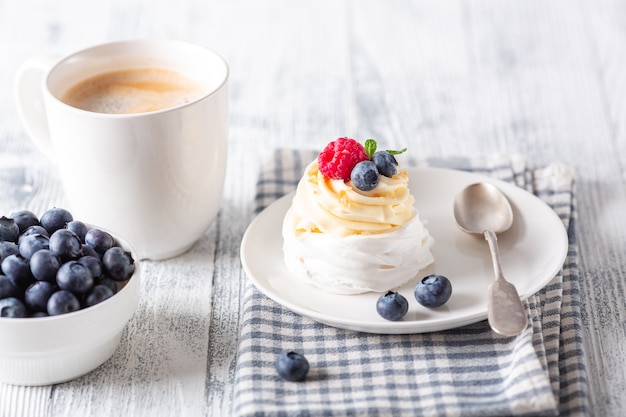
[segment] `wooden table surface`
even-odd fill
[[[30,56],[48,52],[68,53],[90,45],[125,38],[158,37],[188,40],[216,50],[230,63],[230,146],[225,193],[218,221],[188,254],[167,261],[143,263],[142,301],[114,356],[97,370],[77,380],[54,386],[27,388],[0,384],[0,416],[198,416],[227,416],[231,414],[242,289],[246,278],[239,261],[240,238],[253,217],[254,187],[262,154],[278,147],[319,148],[338,136],[375,137],[389,146],[408,146],[415,155],[448,157],[499,153],[524,155],[534,167],[560,161],[574,166],[576,177],[584,335],[592,411],[595,416],[622,416],[626,407],[626,220],[626,3],[615,0],[413,1],[353,0],[267,1],[135,0],[88,1],[78,0],[0,0],[0,214],[27,207],[40,214],[47,208],[66,204],[55,166],[34,148],[18,119],[12,94],[14,75],[19,65]]]

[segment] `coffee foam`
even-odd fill
[[[71,106],[93,112],[115,114],[126,114],[148,112],[174,107],[196,100],[205,93],[205,88],[199,83],[185,77],[174,71],[158,68],[142,68],[136,69],[121,70],[100,74],[86,79],[68,89],[61,97],[61,101]]]

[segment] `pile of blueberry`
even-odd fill
[[[0,216],[0,317],[43,317],[68,313],[97,304],[113,296],[118,290],[118,284],[126,281],[134,274],[135,266],[131,254],[123,249],[110,234],[97,228],[89,228],[82,222],[75,220],[70,212],[61,208],[48,209],[39,219],[32,211],[24,210],[13,213],[8,217]]]
[[[446,303],[452,295],[452,285],[448,278],[442,275],[433,274],[424,278],[416,284],[414,291],[414,295],[418,303],[426,307],[433,308],[438,307]],[[378,314],[386,320],[395,321],[399,320],[407,314],[409,306],[408,301],[402,294],[394,291],[389,291],[380,297],[377,302],[376,307]]]

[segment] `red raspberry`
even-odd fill
[[[364,147],[358,142],[355,139],[344,137],[329,143],[319,155],[318,160],[319,171],[328,178],[335,179],[341,179],[348,182],[350,175],[355,165],[360,162],[369,159]]]

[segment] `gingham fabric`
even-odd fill
[[[429,159],[408,161],[410,165],[454,168],[480,173],[513,183],[532,192],[552,207],[563,221],[569,236],[569,252],[561,272],[542,290],[527,300],[526,305],[532,324],[522,335],[510,338],[494,335],[485,321],[452,330],[424,334],[394,335],[369,334],[334,328],[295,314],[264,296],[247,281],[235,378],[234,409],[236,416],[566,416],[589,415],[586,376],[581,335],[579,280],[573,171],[570,167],[559,164],[531,170],[522,157],[492,156],[471,159]],[[258,212],[286,193],[294,189],[306,166],[318,153],[311,151],[281,149],[275,151],[262,167],[255,203]],[[306,381],[295,383],[281,380],[274,367],[276,356],[287,349],[304,353],[312,367]]]

